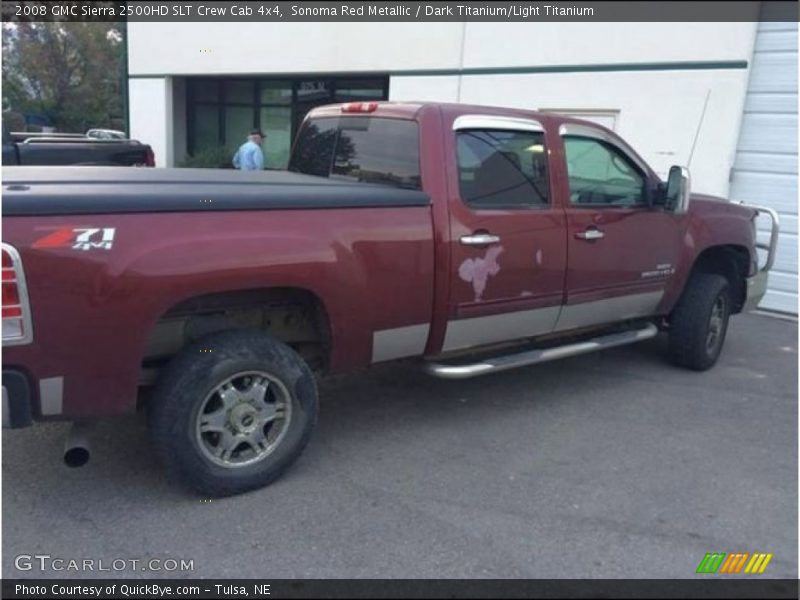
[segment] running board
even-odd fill
[[[659,329],[653,324],[648,324],[640,329],[596,337],[588,340],[550,348],[526,351],[521,353],[498,356],[470,364],[451,364],[431,362],[427,362],[424,368],[426,372],[437,377],[449,379],[463,379],[477,376],[550,361],[637,342],[655,337]]]

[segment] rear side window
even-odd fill
[[[547,158],[544,145],[544,134],[540,132],[495,130],[464,130],[457,133],[457,150],[459,181],[462,200],[470,207],[480,209],[542,207],[548,205]]]
[[[369,117],[316,118],[307,121],[301,130],[289,165],[289,170],[308,174],[362,182],[386,184],[404,188],[419,189],[421,185],[419,158],[418,124],[414,121]]]

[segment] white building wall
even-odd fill
[[[166,133],[144,115],[165,103],[159,85],[168,86],[164,76],[199,75],[258,75],[340,73],[390,73],[390,99],[457,101],[529,108],[616,111],[615,128],[662,174],[671,164],[686,164],[707,96],[708,104],[691,164],[695,189],[726,196],[747,82],[747,69],[705,70],[679,70],[683,62],[750,61],[756,29],[755,23],[341,23],[133,23],[129,24],[129,71],[131,78],[131,123],[133,135],[166,145]],[[599,72],[580,72],[581,68],[602,65],[616,69]],[[172,164],[170,154],[158,152],[159,164]],[[525,69],[560,69],[554,73],[518,72]],[[672,70],[643,70],[670,62]],[[179,161],[183,148],[175,150]],[[170,126],[170,135],[180,134]]]
[[[130,136],[150,145],[155,153],[156,165],[160,167],[173,165],[173,112],[172,87],[170,78],[166,77],[159,78],[131,79],[129,83]]]
[[[438,100],[533,109],[564,109],[578,113],[614,113],[615,130],[627,140],[662,177],[673,164],[689,165],[690,154],[694,190],[727,197],[747,81],[747,69],[680,70],[681,63],[748,61],[752,54],[756,23],[561,23],[557,25],[537,23],[473,23],[463,26],[463,57],[460,64],[466,75],[432,76],[399,74],[390,79],[390,100]],[[521,67],[564,69],[549,73],[520,73]],[[511,73],[481,74],[482,69],[505,67]],[[601,65],[617,70],[582,72],[583,68]]]
[[[172,110],[173,140],[172,144],[173,148],[171,166],[178,164],[186,158],[187,144],[187,120],[186,97],[186,81],[182,78],[172,78]]]
[[[146,23],[132,22],[128,24],[129,42],[129,72],[131,76],[175,74],[250,74],[382,71],[408,69],[458,68],[460,57],[462,24],[458,23],[239,23],[176,23],[160,22]]]
[[[733,163],[747,79],[747,70],[684,71],[649,71],[537,74],[479,75],[462,76],[459,95],[458,77],[395,76],[390,79],[390,98],[394,100],[437,100],[532,109],[567,109],[578,112],[617,112],[614,129],[636,149],[658,174],[664,177],[673,164],[687,165],[695,136],[699,130],[698,139],[691,162],[692,184],[696,191],[726,196],[729,188],[729,172]],[[701,122],[701,116],[708,95],[708,104]]]
[[[335,23],[204,23],[130,22],[129,27],[129,75],[236,74],[346,72],[394,72],[407,70],[491,67],[738,60],[750,60],[755,30],[754,23]]]
[[[464,67],[512,66],[537,66],[735,60],[749,60],[752,48],[756,25],[752,23],[613,23],[515,23],[487,22],[466,24],[465,31]]]

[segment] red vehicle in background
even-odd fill
[[[445,378],[471,377],[642,340],[666,331],[671,361],[699,371],[713,367],[721,352],[730,315],[754,307],[764,294],[779,227],[774,212],[689,193],[688,171],[675,166],[664,183],[622,139],[599,125],[554,115],[481,106],[369,102],[322,107],[309,113],[298,135],[287,172],[231,172],[211,170],[83,168],[4,168],[3,319],[3,425],[21,427],[35,420],[68,419],[76,423],[64,458],[78,465],[89,459],[82,428],[94,419],[146,408],[155,443],[169,472],[204,494],[225,495],[263,486],[276,478],[298,457],[309,439],[317,414],[316,376],[396,359],[418,358],[427,372]],[[759,265],[754,222],[759,211],[773,218],[773,230],[764,265]]]

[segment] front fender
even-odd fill
[[[748,264],[752,264],[755,258],[755,232],[753,223],[756,213],[752,209],[720,199],[705,196],[693,195],[687,223],[681,243],[679,263],[671,285],[666,292],[660,308],[662,313],[667,314],[671,312],[681,295],[698,260],[704,253],[714,248],[734,248],[748,253]]]

